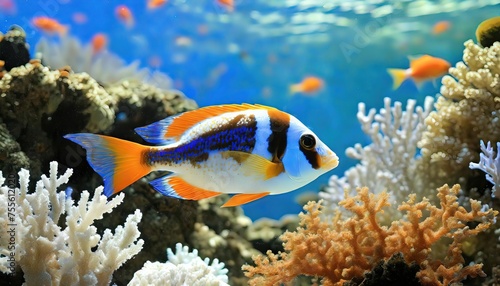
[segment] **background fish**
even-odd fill
[[[151,185],[163,195],[184,199],[198,200],[215,196],[224,193],[236,193],[224,206],[235,206],[247,203],[270,194],[280,194],[300,188],[338,165],[338,157],[316,135],[297,119],[289,114],[267,106],[243,104],[211,106],[167,118],[147,126],[135,129],[137,133],[147,141],[161,146],[147,146],[107,136],[84,133],[67,135],[64,137],[79,144],[87,150],[87,159],[94,170],[104,178],[104,192],[108,197],[118,192],[152,171],[161,170],[172,171],[169,175],[152,181]]]

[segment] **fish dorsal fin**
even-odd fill
[[[275,110],[275,108],[256,104],[247,104],[237,104],[217,105],[200,108],[192,111],[185,112],[175,116],[169,117],[159,121],[143,127],[137,128],[135,130],[145,141],[152,143],[165,145],[176,141],[189,129],[198,123],[206,119],[218,116],[225,113],[249,110],[258,110],[262,109],[269,110]]]
[[[412,68],[416,62],[422,59],[427,58],[432,56],[429,55],[409,55],[408,57],[410,68]]]

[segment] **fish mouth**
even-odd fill
[[[321,158],[321,168],[328,171],[337,167],[339,163],[339,159],[337,155],[333,152],[331,151],[330,150],[328,155]]]

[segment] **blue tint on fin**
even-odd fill
[[[144,140],[150,143],[160,145],[165,145],[173,143],[175,140],[171,138],[164,138],[169,126],[177,116],[171,116],[146,126],[142,127],[135,128],[135,132],[139,134]]]
[[[157,191],[163,195],[179,199],[185,199],[180,196],[177,193],[170,185],[169,182],[169,178],[173,176],[173,174],[170,174],[163,177],[159,178],[158,178],[150,182],[150,185]]]
[[[87,133],[81,133],[77,134],[68,134],[63,137],[78,144],[86,150],[87,155],[87,160],[91,167],[103,178],[104,184],[104,194],[109,198],[113,193],[114,188],[113,185],[113,178],[115,167],[115,156],[112,150],[109,149],[105,140],[99,135]]]

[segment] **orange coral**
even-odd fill
[[[250,278],[250,285],[274,285],[290,282],[299,275],[322,277],[322,285],[340,285],[344,282],[363,275],[375,267],[379,261],[388,259],[396,253],[402,253],[407,263],[417,262],[421,269],[416,275],[424,285],[448,285],[462,280],[468,276],[484,275],[481,264],[463,266],[464,260],[462,256],[461,245],[464,240],[487,229],[498,212],[493,210],[483,210],[480,202],[471,199],[471,211],[459,206],[456,198],[461,186],[457,185],[450,188],[446,185],[438,189],[439,207],[433,205],[425,198],[420,202],[416,202],[416,195],[410,195],[408,201],[401,204],[398,209],[407,213],[404,218],[394,222],[389,226],[381,226],[377,219],[377,214],[382,213],[384,208],[390,206],[387,192],[376,195],[369,193],[368,188],[358,188],[357,195],[350,198],[346,192],[346,198],[339,204],[355,215],[344,220],[338,211],[332,222],[328,223],[321,219],[321,202],[309,202],[304,208],[308,213],[300,215],[300,227],[294,232],[285,232],[281,237],[284,243],[285,252],[274,254],[269,250],[266,256],[260,255],[253,258],[256,266],[244,265],[245,275]],[[445,237],[451,238],[452,242],[448,248],[448,254],[442,262],[431,257],[431,245]],[[477,226],[470,228],[466,223],[475,221]]]

